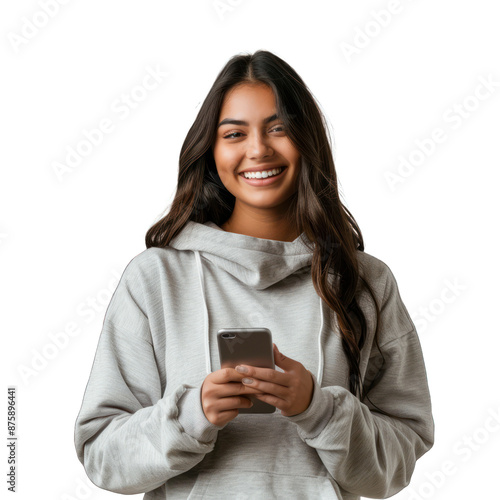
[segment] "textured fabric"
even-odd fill
[[[317,295],[310,276],[312,254],[305,245],[305,233],[292,242],[274,241],[226,232],[210,221],[204,224],[189,222],[167,248],[149,248],[133,258],[124,271],[106,311],[94,361],[75,428],[75,448],[89,478],[101,488],[124,494],[144,493],[145,500],[172,498],[263,499],[330,499],[355,500],[362,496],[387,499],[408,485],[417,459],[434,445],[434,424],[423,356],[415,327],[402,301],[395,279],[387,264],[364,252],[357,252],[362,276],[371,284],[381,308],[379,343],[386,362],[381,370],[382,358],[374,343],[375,311],[370,295],[359,287],[357,299],[367,318],[368,335],[359,361],[363,384],[371,389],[363,403],[348,390],[348,362],[344,354],[335,314]],[[299,415],[284,417],[279,410],[269,414],[241,414],[223,427],[212,424],[205,416],[201,402],[201,386],[207,374],[220,368],[216,338],[218,329],[233,327],[267,327],[281,353],[302,363],[313,374],[314,394],[309,407]],[[373,404],[394,415],[395,419],[377,411]]]

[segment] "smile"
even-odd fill
[[[265,171],[253,172],[243,172],[238,175],[244,180],[245,184],[246,183],[253,186],[266,186],[271,184],[278,183],[286,174],[287,166],[283,166]]]
[[[257,179],[270,177],[276,175],[277,175],[283,171],[285,167],[279,167],[274,169],[262,171],[252,172],[243,172],[241,175],[248,179],[259,178]]]

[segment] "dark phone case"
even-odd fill
[[[245,364],[258,367],[270,368],[275,369],[273,353],[272,336],[270,330],[266,328],[225,328],[219,330],[217,336],[219,352],[219,356],[221,368],[229,367],[233,368],[240,364]],[[253,403],[252,408],[238,408],[239,413],[273,413],[277,410],[274,406],[259,400],[251,395],[244,396],[250,398]],[[227,334],[235,338],[224,338]]]

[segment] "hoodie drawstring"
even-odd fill
[[[198,251],[194,250],[198,272],[199,281],[203,299],[204,307],[205,342],[205,354],[207,375],[211,373],[211,362],[209,340],[209,321],[206,297],[205,295],[204,278],[202,262]],[[320,386],[322,382],[324,358],[323,357],[323,351],[321,341],[324,322],[323,307],[323,301],[319,296],[321,322],[318,337],[318,348],[319,356],[317,380]]]
[[[207,375],[212,372],[211,367],[211,361],[209,345],[209,322],[207,305],[205,295],[204,282],[204,278],[201,260],[199,252],[195,250],[194,252],[195,254],[200,284],[203,299],[204,307],[204,314],[205,336],[205,349],[206,367]]]

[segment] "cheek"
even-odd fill
[[[233,172],[236,167],[238,163],[238,156],[237,152],[229,148],[225,148],[222,146],[214,148],[214,159],[218,169],[222,171],[229,172]]]
[[[291,182],[292,188],[295,191],[298,187],[299,179],[301,168],[301,162],[300,158],[299,158],[295,160],[294,164],[294,168],[293,177]]]
[[[236,176],[235,171],[235,163],[229,158],[219,156],[219,157],[215,159],[216,163],[216,167],[219,177],[223,184],[227,185],[232,183],[237,180],[235,177]]]
[[[295,170],[294,175],[295,177],[301,166],[301,156],[299,151],[291,144],[286,149],[282,151],[282,155],[288,162],[288,163],[293,165]]]
[[[236,180],[233,172],[232,169],[219,169],[219,176],[223,184],[227,186],[233,185]]]

